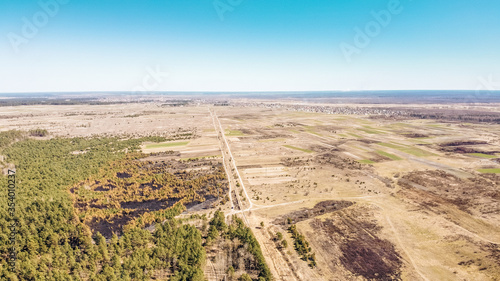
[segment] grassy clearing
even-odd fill
[[[377,163],[373,161],[368,159],[364,159],[366,160],[356,160],[360,163],[365,164],[372,164]]]
[[[362,131],[369,134],[382,134],[384,133],[379,131],[362,128],[359,128],[359,129],[356,130]]]
[[[238,130],[233,130],[227,129],[225,135],[228,136],[242,136],[244,135],[243,132],[242,132]]]
[[[496,173],[496,174],[500,173],[500,168],[497,168],[493,169],[479,169],[478,171],[482,173]]]
[[[442,130],[453,130],[453,129],[447,126],[439,124],[427,124],[426,126],[433,128],[438,128]]]
[[[345,134],[337,134],[342,137],[347,137],[345,138],[349,137]]]
[[[314,130],[314,126],[302,126],[306,132],[319,136],[324,136],[318,133]]]
[[[313,130],[308,129],[307,131],[306,129],[307,132],[321,137],[324,135],[318,133]]]
[[[372,149],[366,146],[363,146],[351,144],[349,145],[348,146],[348,147],[354,149],[354,150],[358,150],[366,152],[372,152]]]
[[[403,123],[397,122],[399,123],[393,123],[388,126],[397,127],[411,127],[412,125],[407,123]]]
[[[184,146],[188,144],[190,142],[186,141],[182,141],[184,142],[178,142],[160,143],[150,144],[146,144],[145,148],[148,149],[156,148],[167,147]]]
[[[348,134],[357,138],[361,138],[360,139],[364,137],[357,135],[353,133],[348,133]]]
[[[259,142],[274,142],[285,141],[285,138],[274,138],[272,139],[267,139],[259,140]]]
[[[482,153],[469,153],[468,155],[484,158],[490,159],[497,158],[497,156],[493,155],[486,154]]]
[[[414,138],[416,139],[412,139],[408,140],[410,141],[417,144],[431,144],[431,143],[423,141],[421,140],[424,139],[430,139],[428,138]]]
[[[428,156],[434,156],[436,155],[432,153],[421,149],[409,146],[399,145],[397,145],[389,143],[378,143],[378,145],[379,145],[395,149],[412,155],[421,157]]]
[[[376,150],[378,151],[374,151],[378,154],[385,157],[389,158],[393,160],[401,160],[403,159],[395,155],[385,152],[386,151]]]
[[[357,117],[351,117],[350,119],[356,122],[364,124],[373,124],[373,122],[368,120]]]
[[[302,151],[308,153],[313,153],[314,151],[307,149],[299,148],[294,146],[288,145],[284,145],[284,147],[297,150]]]

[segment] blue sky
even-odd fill
[[[0,92],[103,91],[130,91],[140,89],[151,91],[277,91],[431,89],[477,89],[479,81],[492,77],[500,77],[500,0],[469,1],[459,0],[369,0],[167,0],[43,0],[39,1],[1,0],[0,8]],[[369,38],[360,45],[355,36]],[[381,15],[378,22],[373,13]]]

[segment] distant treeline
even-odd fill
[[[491,123],[495,123],[500,124],[500,113],[496,112],[487,112],[460,110],[449,110],[438,112],[440,111],[424,111],[422,112],[412,112],[408,115],[413,118],[424,119],[429,119],[449,121],[472,122]]]
[[[82,104],[91,105],[116,104],[128,103],[127,102],[121,101],[106,102],[97,100],[94,98],[73,98],[69,99],[59,98],[52,99],[46,98],[14,98],[10,99],[0,99],[0,106],[11,106],[34,105],[84,105]]]
[[[423,109],[394,108],[390,109],[380,108],[381,110],[385,110],[388,114],[371,115],[370,118],[375,119],[425,119],[445,121],[456,122],[483,123],[493,123],[500,124],[500,113],[498,112],[471,110],[459,110],[437,109]],[[395,111],[397,110],[400,112],[394,113],[389,110]]]
[[[35,105],[97,105],[118,104],[135,103],[139,102],[143,103],[152,102],[158,103],[158,100],[150,99],[146,100],[142,100],[118,101],[103,101],[96,98],[43,98],[35,97],[33,98],[16,98],[0,99],[0,106],[12,106]],[[190,104],[191,100],[179,99],[174,99],[159,103],[160,106],[165,107],[172,107],[185,106]]]

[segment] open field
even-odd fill
[[[207,104],[179,107],[158,107],[153,102],[109,105],[33,106],[4,107],[0,117],[1,131],[47,129],[49,136],[31,136],[40,140],[61,137],[115,136],[122,139],[144,136],[162,136],[165,140],[140,143],[139,150],[145,157],[115,164],[118,170],[105,170],[77,183],[66,191],[74,197],[74,206],[80,220],[91,228],[109,236],[148,211],[158,211],[182,200],[188,205],[181,218],[197,217],[186,222],[200,230],[204,242],[212,235],[205,247],[208,256],[203,272],[208,281],[230,276],[229,266],[239,275],[246,272],[255,280],[259,274],[260,254],[237,240],[227,239],[239,233],[225,226],[211,232],[203,215],[210,219],[218,208],[226,215],[227,224],[243,229],[242,222],[251,229],[270,272],[276,280],[500,280],[500,170],[500,125],[487,123],[468,124],[456,121],[413,118],[401,119],[381,116],[295,111],[288,108],[253,106],[211,106]],[[89,153],[90,149],[84,147],[71,152],[76,157]],[[425,105],[425,110],[436,110],[437,106]]]
[[[166,143],[151,144],[147,144],[145,145],[145,149],[157,148],[166,147],[183,146],[187,145],[190,142],[170,142]]]
[[[482,158],[493,159],[498,157],[494,155],[492,155],[481,153],[470,153],[470,155],[480,157]]]
[[[415,147],[403,145],[398,145],[390,143],[378,143],[378,145],[379,145],[391,148],[402,151],[403,152],[417,156],[431,156],[434,154],[425,151],[421,149]]]
[[[377,150],[376,153],[380,155],[391,159],[392,160],[401,160],[403,159],[399,157],[389,153],[379,150]]]
[[[236,130],[227,130],[225,134],[227,136],[242,136],[244,135],[242,131]]]
[[[495,168],[497,169],[479,169],[478,171],[482,173],[500,173],[500,168]]]
[[[309,149],[306,149],[293,146],[289,145],[284,145],[284,147],[297,150],[308,153],[312,153],[313,151]]]
[[[475,128],[451,122],[441,123],[431,120],[416,120],[395,121],[362,117],[248,108],[246,114],[235,108],[221,108],[216,110],[224,127],[245,132],[245,136],[229,143],[253,206],[247,214],[255,224],[262,220],[266,227],[262,232],[256,230],[267,247],[268,262],[282,261],[273,268],[280,276],[277,280],[386,280],[390,279],[417,280],[493,280],[500,277],[500,269],[497,265],[500,236],[500,196],[499,185],[495,173],[487,178],[476,170],[488,167],[490,172],[500,168],[494,157],[473,154],[499,150],[500,125],[475,124]],[[293,240],[287,230],[286,218],[290,218],[304,236],[315,254],[316,267],[311,267],[293,250]],[[333,200],[344,200],[353,204],[341,210],[319,211],[300,219],[296,218],[298,210],[303,212],[328,199]],[[282,232],[290,247],[281,249],[272,233]],[[253,122],[234,122],[240,114]],[[473,135],[475,143],[468,143],[464,135]],[[416,178],[412,178],[413,173],[422,173]],[[446,146],[453,142],[457,146]]]

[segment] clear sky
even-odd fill
[[[191,0],[44,0],[37,1],[16,0],[0,0],[0,92],[103,91],[128,91],[140,89],[163,91],[275,91],[342,90],[441,89],[476,89],[481,81],[500,77],[500,0],[467,1],[463,0]]]

